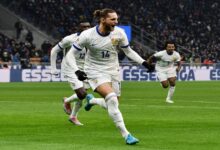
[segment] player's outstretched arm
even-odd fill
[[[139,64],[142,64],[145,60],[138,55],[135,51],[130,48],[130,46],[129,46],[125,48],[122,48],[122,49],[124,52],[126,56],[127,56],[131,59]]]
[[[154,71],[154,67],[148,64],[148,62],[142,58],[133,50],[128,46],[127,48],[122,48],[122,49],[126,55],[127,56],[131,59],[139,64],[143,65],[144,67],[148,69],[148,72],[150,72]]]
[[[75,59],[75,53],[77,53],[80,51],[76,50],[73,46],[66,55],[66,60],[70,66],[74,71],[77,77],[80,81],[83,81],[87,79],[87,77],[86,73],[78,69]]]
[[[154,60],[157,58],[153,55],[151,56],[147,59],[147,63],[151,65],[153,63],[153,59]]]
[[[68,47],[71,47],[71,39],[72,39],[71,35],[64,37],[60,42],[53,47],[51,51],[51,56],[50,58],[51,62],[50,60],[51,64],[51,74],[53,74],[57,75],[59,72],[56,67],[56,62],[57,56],[59,52],[64,50]]]
[[[56,45],[52,48],[51,53],[50,59],[51,69],[51,74],[57,75],[58,73],[59,75],[59,72],[56,67],[56,63],[57,55],[61,50],[58,45]]]
[[[181,68],[181,62],[179,61],[178,60],[177,65],[176,71],[179,72]]]
[[[68,51],[68,53],[66,55],[66,60],[71,68],[75,71],[79,70],[77,64],[76,65],[75,54],[74,53],[78,51],[73,47]]]

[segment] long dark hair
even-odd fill
[[[108,8],[106,8],[99,10],[95,10],[93,14],[94,18],[97,19],[97,20],[99,23],[101,18],[106,18],[108,15],[108,13],[115,13],[116,11],[112,9]]]

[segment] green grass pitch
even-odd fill
[[[122,95],[120,101],[120,108],[129,131],[141,141],[136,145],[130,146],[125,144],[124,140],[108,115],[106,111],[98,106],[93,107],[91,111],[87,113],[83,108],[80,112],[78,117],[84,126],[80,127],[72,125],[68,120],[68,116],[64,112],[62,106],[61,97],[71,95],[72,91],[67,83],[50,83],[0,83],[0,150],[131,150],[220,150],[220,82],[177,82],[174,98],[175,104],[165,104],[165,98],[168,91],[163,89],[158,82],[122,82]]]

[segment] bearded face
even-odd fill
[[[103,18],[102,23],[106,32],[110,32],[114,30],[114,28],[117,24],[118,22],[118,18],[117,13],[109,13],[107,17],[105,18]]]
[[[172,55],[174,50],[175,50],[175,45],[173,44],[167,44],[166,49],[168,55]]]

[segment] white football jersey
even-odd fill
[[[178,52],[174,51],[172,55],[168,55],[166,51],[167,50],[163,50],[163,51],[158,52],[153,55],[157,58],[156,66],[156,70],[158,68],[164,69],[166,68],[170,68],[174,67],[174,62],[176,62],[180,61],[181,57],[180,59],[180,54]]]
[[[68,62],[67,64],[66,59],[65,57],[67,53],[73,44],[78,38],[80,34],[78,33],[74,33],[76,34],[72,34],[68,36],[67,36],[61,40],[58,44],[58,45],[63,51],[63,57],[64,55],[62,62],[62,69],[66,68],[64,67],[69,67]],[[86,48],[79,52],[81,53],[76,53],[75,55],[76,63],[79,69],[82,70],[83,70],[85,60]]]
[[[128,47],[129,43],[127,37],[125,33],[122,28],[116,27],[115,26],[114,31],[111,32],[107,35],[102,35],[98,30],[98,26],[96,26],[92,28],[82,32],[79,37],[77,41],[73,45],[76,49],[80,51],[81,50],[85,47],[89,49],[86,55],[84,68],[85,72],[94,72],[92,73],[100,72],[113,75],[118,75],[119,71],[119,67],[118,54],[119,48]]]

